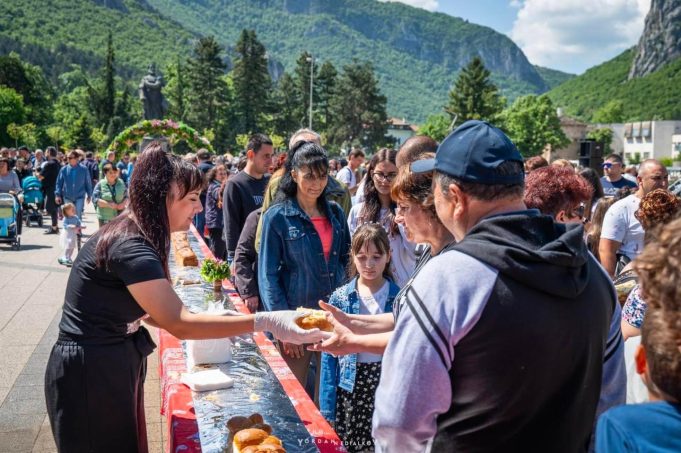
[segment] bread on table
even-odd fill
[[[323,331],[327,331],[331,332],[334,330],[332,325],[326,317],[326,312],[322,310],[316,310],[299,307],[296,311],[301,312],[305,312],[309,313],[305,316],[296,320],[296,324],[303,329],[309,330],[317,328]]]
[[[270,435],[265,431],[259,429],[247,428],[249,429],[244,429],[238,432],[234,435],[233,446],[233,451],[236,453],[241,453],[244,448],[250,446],[256,446],[261,444]]]
[[[194,267],[198,266],[198,259],[196,255],[190,247],[186,247],[179,249],[175,250],[175,256],[176,262],[178,266],[187,267]]]

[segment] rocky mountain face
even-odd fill
[[[635,57],[629,73],[629,79],[641,77],[652,73],[681,56],[681,0],[651,0],[651,8],[646,18],[644,31],[637,48]]]

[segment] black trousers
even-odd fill
[[[225,260],[226,258],[226,245],[224,239],[222,238],[223,230],[222,228],[209,228],[209,246],[214,255],[216,259]]]
[[[144,382],[146,374],[146,356],[153,350],[154,344],[144,327],[127,339],[122,338],[110,344],[84,344],[71,340],[62,333],[51,351],[45,375],[45,391],[48,414],[57,448],[60,453],[99,453],[130,452],[144,453],[148,452],[144,406]]]

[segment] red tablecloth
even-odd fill
[[[167,447],[169,452],[201,452],[201,447],[191,390],[179,381],[182,373],[188,371],[180,341],[164,330],[159,329],[159,372],[162,396],[162,413],[167,417],[168,442]],[[253,338],[291,401],[302,422],[314,440],[321,453],[345,452],[336,433],[326,421],[290,370],[272,342],[263,333],[255,333]],[[223,286],[236,308],[245,313],[250,313],[236,293],[228,280],[224,280]],[[211,253],[192,225],[191,229],[198,241],[205,257],[213,257]]]

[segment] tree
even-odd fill
[[[310,73],[312,69],[314,83],[312,89],[313,109],[319,101],[318,92],[318,67],[313,64],[313,56],[306,51],[304,51],[297,60],[294,75],[295,86],[298,99],[296,110],[297,117],[300,119],[300,123],[306,126],[309,124],[310,88],[311,81],[310,78]]]
[[[322,64],[317,77],[318,94],[317,109],[320,115],[321,121],[321,127],[314,127],[320,131],[326,131],[332,123],[331,108],[331,101],[336,91],[337,71],[332,63],[327,61]]]
[[[169,116],[174,119],[180,121],[184,121],[186,116],[186,109],[187,101],[186,96],[187,82],[184,73],[186,69],[182,64],[180,57],[178,56],[175,64],[169,65],[167,70],[168,76],[168,80],[164,90],[169,102]]]
[[[60,126],[51,126],[46,129],[46,133],[49,138],[54,146],[59,150],[59,144],[65,139],[66,132],[64,128]]]
[[[620,123],[624,121],[624,103],[619,100],[611,100],[601,108],[595,111],[592,119],[594,123],[609,124],[616,123]]]
[[[198,130],[210,129],[219,137],[226,133],[219,129],[226,127],[219,119],[230,103],[230,92],[229,87],[224,77],[226,66],[222,58],[223,49],[212,35],[199,40],[194,48],[193,57],[187,61],[187,71],[189,80],[187,94],[187,108],[184,112],[189,123]],[[180,89],[180,98],[175,97],[176,104],[183,94],[183,89]],[[174,83],[178,84],[177,78]],[[179,67],[178,71],[183,68]]]
[[[372,64],[368,62],[360,63],[355,61],[351,64],[344,66],[343,72],[338,81],[336,92],[331,101],[331,113],[334,119],[327,132],[330,143],[340,146],[345,142],[356,143],[371,147],[385,143],[387,128],[386,97],[381,94]]]
[[[444,114],[430,115],[422,126],[419,127],[417,135],[427,136],[439,142],[441,142],[451,131],[450,127],[451,123],[450,119]]]
[[[15,141],[16,146],[19,142],[33,148],[37,145],[38,141],[36,125],[32,123],[28,123],[20,125],[14,123],[10,123],[7,127],[7,132],[10,137]]]
[[[296,95],[296,87],[294,79],[287,73],[285,72],[278,81],[277,86],[274,92],[273,101],[276,112],[273,116],[273,128],[279,134],[288,137],[300,127],[301,123],[297,113],[299,105],[298,99]]]
[[[571,143],[560,127],[560,122],[555,108],[549,97],[545,95],[540,96],[528,95],[517,99],[512,106],[502,113],[503,128],[516,145],[523,156],[528,157],[539,155],[547,144],[557,149]]]
[[[26,120],[37,125],[42,126],[49,122],[52,114],[53,89],[45,77],[41,68],[22,61],[18,54],[13,52],[8,55],[0,56],[0,84],[12,89],[21,96]],[[6,124],[0,132],[0,137],[5,133]],[[35,132],[40,135],[42,131]]]
[[[86,150],[95,150],[96,144],[92,138],[93,129],[90,125],[86,115],[81,115],[75,122],[67,134],[66,140],[64,141],[67,146],[72,148],[77,147]]]
[[[486,69],[480,57],[475,56],[466,67],[462,69],[453,87],[449,93],[449,101],[444,110],[459,124],[469,120],[482,120],[495,123],[498,116],[504,108],[505,100],[499,96],[497,87],[490,81],[490,71]]]
[[[114,117],[115,109],[116,92],[115,87],[115,73],[114,62],[115,58],[113,46],[113,40],[111,31],[109,31],[107,43],[107,53],[104,76],[104,89],[103,104],[102,108],[104,116],[105,124],[109,124]]]
[[[26,112],[22,96],[18,92],[11,88],[0,85],[0,146],[5,145],[9,145],[11,137],[7,129],[10,124],[20,124],[24,122],[26,118]]]
[[[258,40],[254,30],[242,30],[240,37],[235,48],[238,55],[236,59],[232,76],[233,80],[236,106],[236,114],[238,122],[238,131],[244,133],[254,133],[261,129],[262,116],[268,109],[268,97],[271,87],[271,79],[269,75],[265,47]]]

